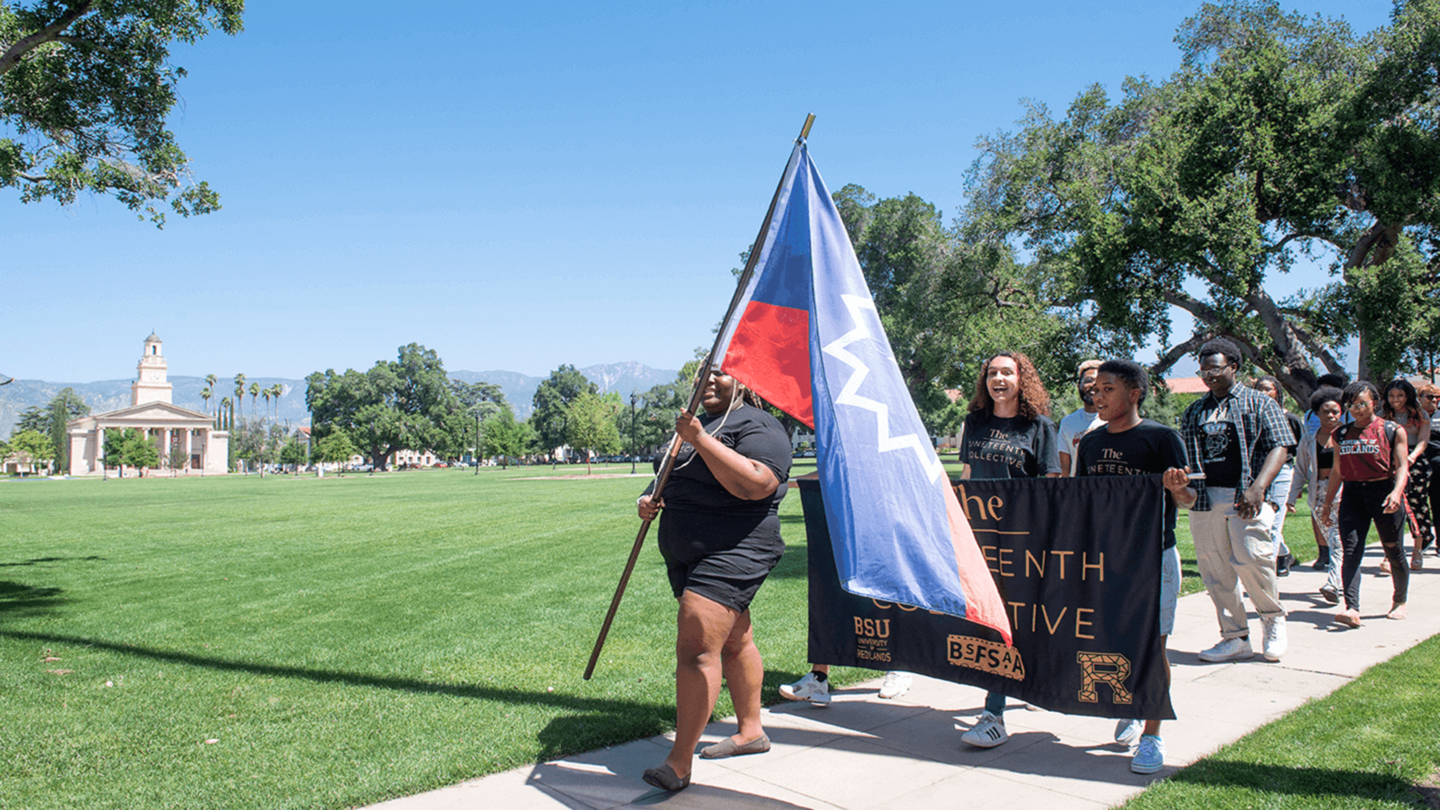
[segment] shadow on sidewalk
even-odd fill
[[[803,806],[780,800],[734,790],[696,783],[681,791],[671,793],[644,785],[640,773],[613,773],[608,768],[579,762],[565,761],[537,765],[531,772],[526,784],[545,793],[573,810],[591,810],[595,807],[656,806],[681,810],[685,808],[740,810],[802,810]]]

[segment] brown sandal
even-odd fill
[[[642,778],[644,782],[654,787],[671,792],[677,792],[687,787],[690,783],[690,775],[683,778],[677,776],[669,764],[663,762],[659,767],[647,769],[643,772]]]

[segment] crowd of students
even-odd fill
[[[1319,593],[1330,604],[1346,603],[1334,620],[1345,627],[1360,627],[1360,566],[1372,522],[1386,556],[1380,572],[1394,583],[1388,619],[1405,619],[1409,569],[1422,569],[1426,549],[1440,550],[1433,529],[1440,521],[1440,387],[1397,379],[1378,390],[1372,383],[1325,375],[1303,418],[1284,411],[1281,381],[1265,375],[1246,385],[1239,381],[1240,351],[1233,342],[1217,337],[1199,349],[1199,373],[1209,392],[1185,410],[1178,430],[1139,416],[1151,386],[1146,368],[1129,360],[1087,361],[1078,367],[1077,388],[1084,406],[1055,424],[1050,418],[1050,399],[1031,360],[1020,352],[1000,352],[984,363],[959,440],[963,478],[1027,478],[1098,475],[1161,474],[1168,496],[1163,530],[1160,610],[1162,645],[1172,631],[1182,575],[1174,531],[1179,507],[1187,508],[1199,573],[1216,611],[1221,640],[1197,656],[1204,662],[1236,661],[1254,656],[1245,596],[1260,618],[1262,657],[1279,662],[1287,648],[1286,617],[1275,582],[1299,563],[1283,540],[1284,519],[1307,490],[1319,555],[1312,566],[1329,574]],[[1119,721],[1115,739],[1132,746],[1131,770],[1151,774],[1165,765],[1159,719]],[[1006,743],[1005,694],[988,693],[983,713],[960,738],[969,745],[986,749]],[[779,690],[785,698],[829,704],[826,666]],[[1409,560],[1404,555],[1406,526],[1414,539]],[[897,673],[889,674],[886,697],[894,697]]]

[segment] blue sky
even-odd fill
[[[804,115],[817,114],[810,149],[831,190],[855,182],[882,197],[915,192],[954,216],[978,136],[1013,127],[1027,97],[1060,111],[1086,86],[1099,82],[1115,95],[1126,75],[1164,77],[1179,65],[1173,31],[1199,2],[766,2],[592,4],[396,3],[252,0],[240,36],[213,35],[174,54],[187,71],[173,125],[196,175],[221,191],[223,211],[154,229],[108,198],[21,206],[14,190],[0,191],[8,226],[0,317],[9,332],[0,372],[22,378],[74,382],[131,377],[145,335],[159,333],[173,374],[299,378],[319,369],[366,368],[412,341],[437,350],[449,369],[505,369],[540,376],[559,366],[633,361],[676,369],[704,344],[731,297],[738,254],[752,241]],[[1360,32],[1385,24],[1389,2],[1310,0],[1285,7],[1345,18]]]

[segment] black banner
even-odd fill
[[[1159,633],[1160,542],[1165,493],[1159,475],[1025,480],[956,481],[956,492],[1006,604],[1014,636],[1014,648],[1006,647],[997,632],[959,618],[856,596],[840,589],[818,480],[799,479],[808,537],[809,595],[809,660],[815,663],[906,671],[994,690],[1049,710],[1072,714],[1148,719],[1173,719]]]

